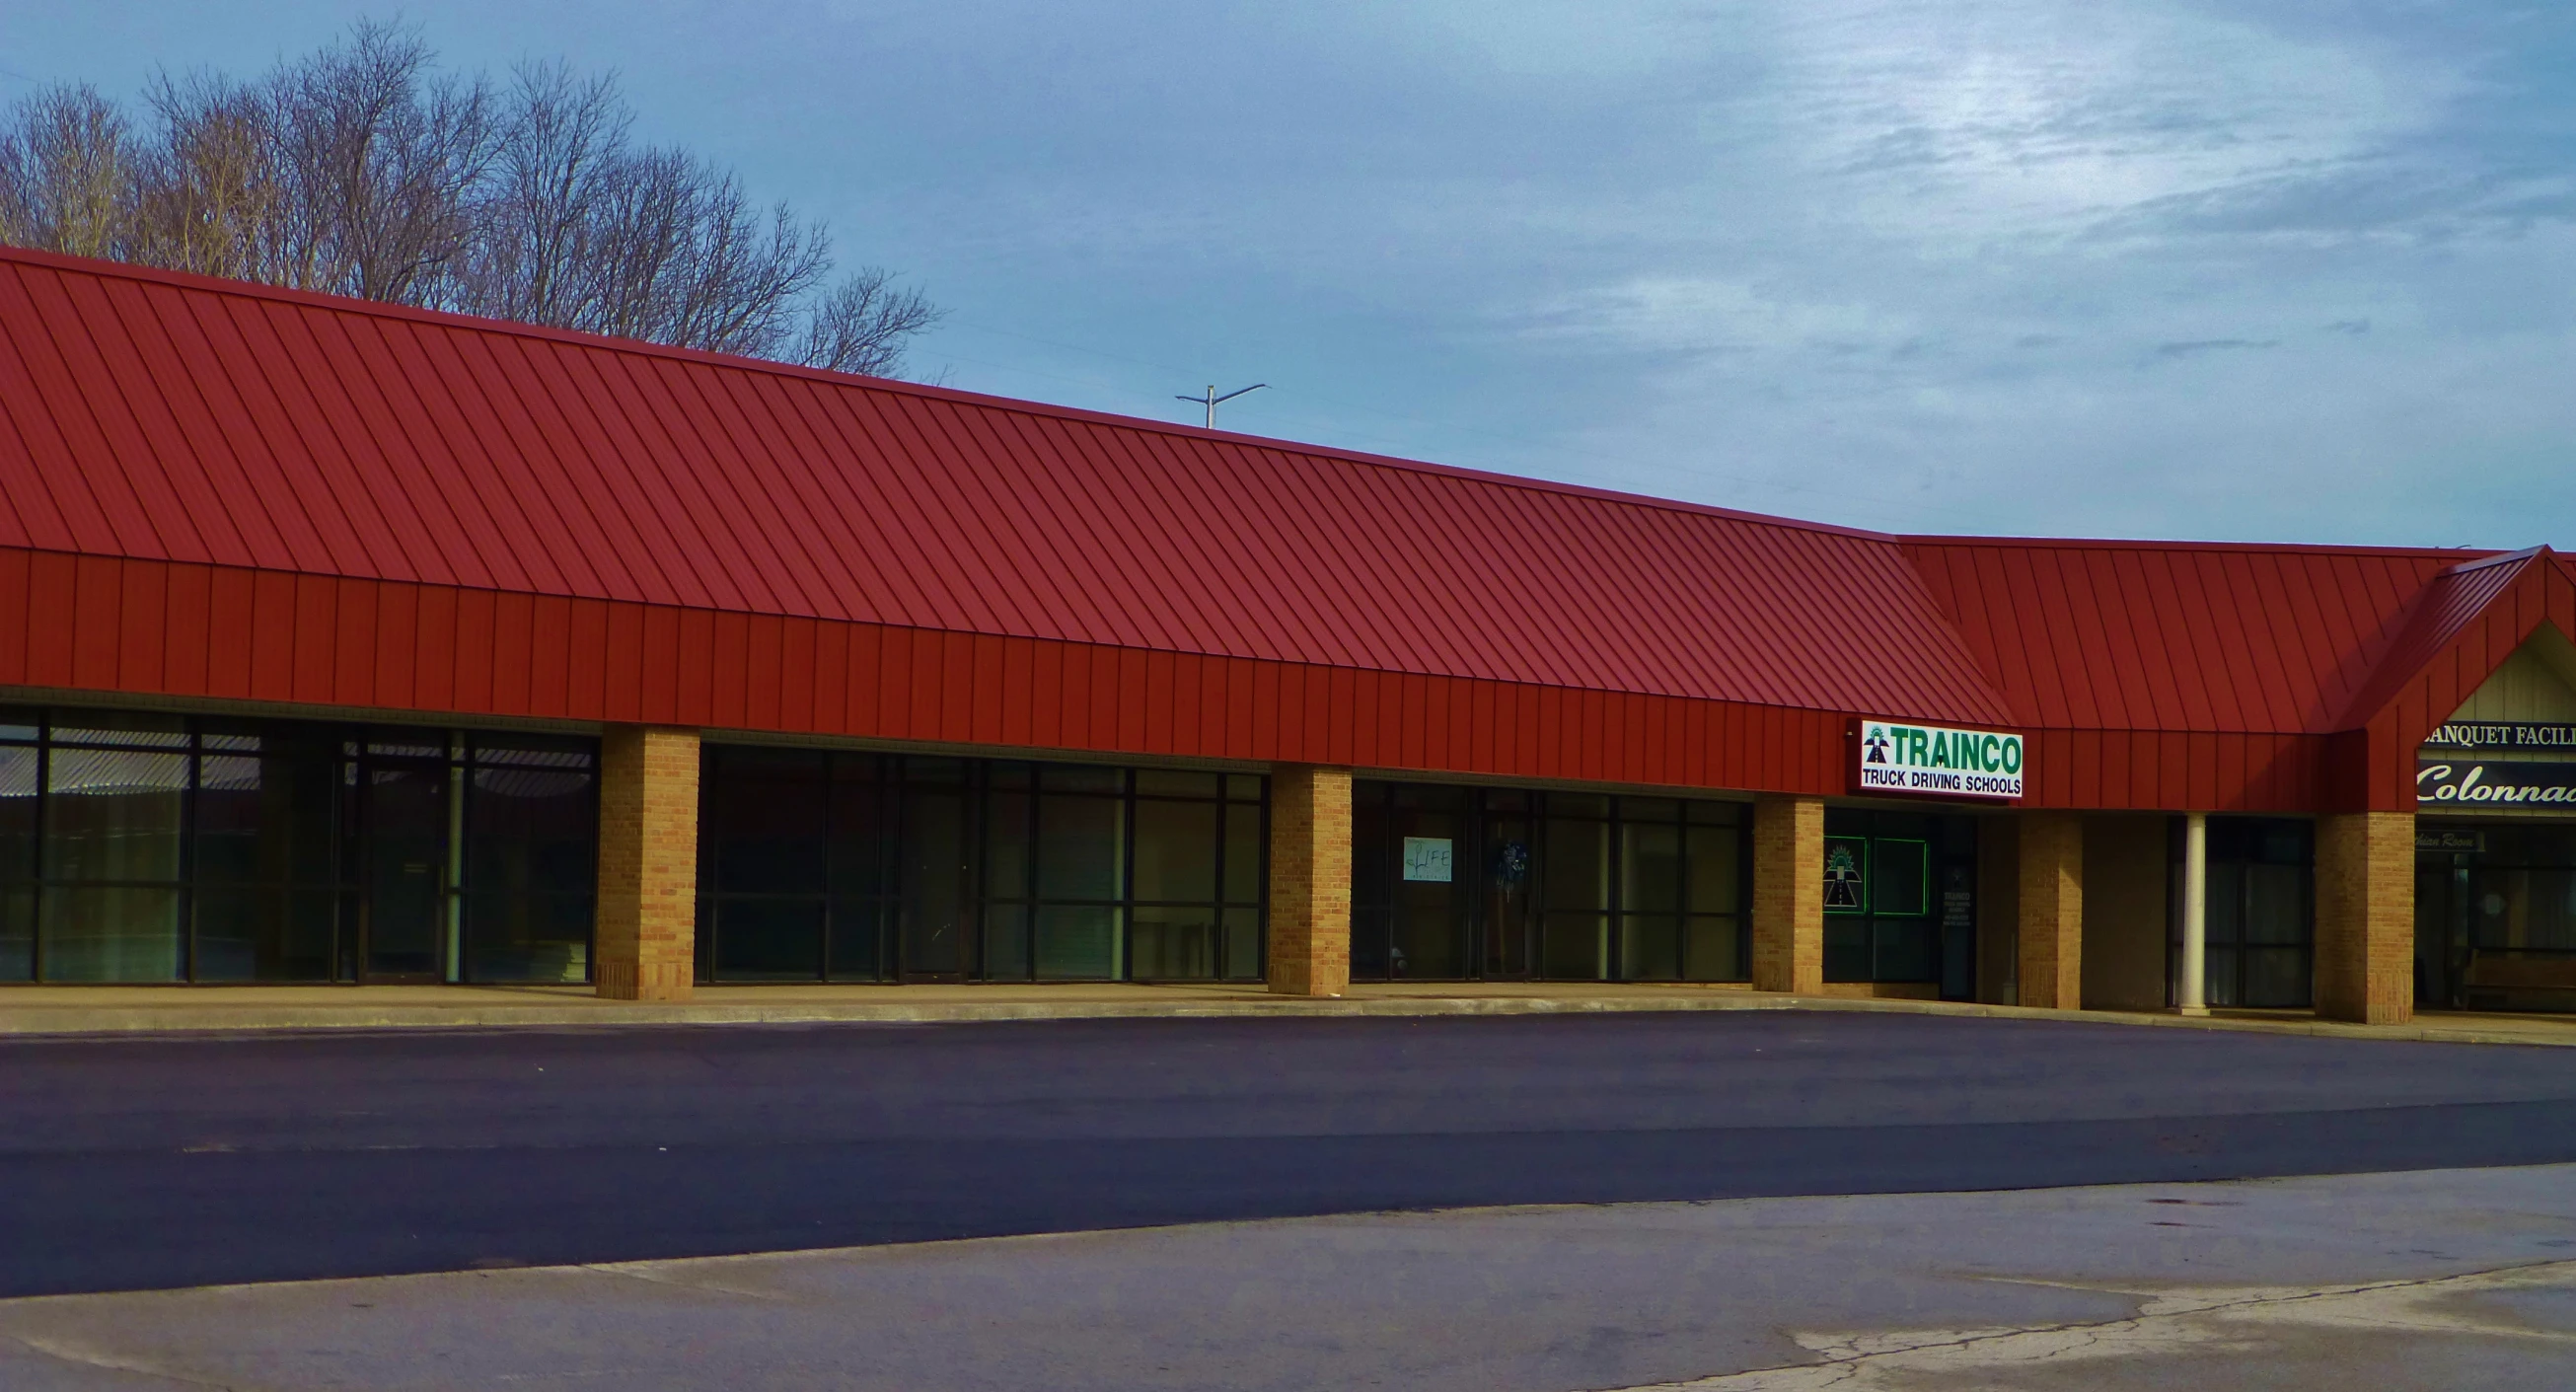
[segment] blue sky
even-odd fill
[[[710,3],[416,1],[400,10],[455,67],[556,55],[620,73],[648,138],[689,144],[832,225],[844,259],[898,267],[952,312],[918,357],[960,387],[1164,419],[1196,419],[1173,394],[1269,381],[1220,415],[1232,429],[1880,529],[2501,546],[2576,544],[2576,5],[2124,0],[1345,3]],[[253,71],[387,6],[86,1],[0,15],[0,96],[67,78],[130,94],[156,65]]]

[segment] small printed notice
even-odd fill
[[[1445,838],[1404,837],[1402,843],[1402,880],[1450,883],[1453,878],[1453,842]]]

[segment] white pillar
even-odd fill
[[[2205,984],[2206,972],[2207,835],[2206,816],[2198,812],[2187,814],[2184,856],[2182,938],[2178,1009],[2185,1015],[2207,1015]]]

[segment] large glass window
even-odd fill
[[[2313,830],[2305,820],[2214,816],[2207,823],[2207,893],[2204,957],[2206,1001],[2214,1007],[2299,1008],[2311,1004],[2313,963]],[[2173,922],[2168,951],[2178,960],[2183,829],[2177,821],[2172,839]]]
[[[2418,832],[2416,968],[2418,1003],[2459,1008],[2562,1011],[2576,1009],[2576,823],[2510,820],[2420,822]]]
[[[1750,968],[1743,929],[1745,829],[1742,805],[1708,800],[1364,782],[1355,785],[1353,973],[1356,979],[1436,978],[1738,981]]]
[[[1155,980],[1260,979],[1265,878],[1264,779],[1256,776],[1029,762],[887,757],[868,753],[709,746],[705,770],[701,845],[708,858],[700,931],[701,973],[716,981],[844,979]],[[810,946],[828,940],[827,960],[817,965]],[[797,790],[830,787],[824,803]]]
[[[201,735],[195,807],[196,976],[203,981],[325,981],[336,975],[337,866],[335,856],[340,749],[328,731],[214,726]]]
[[[484,735],[471,742],[442,730],[383,729],[68,708],[0,712],[0,979],[69,982],[442,980],[587,981],[596,867],[595,742],[580,738]]]
[[[464,874],[467,979],[483,981],[578,982],[587,980],[596,888],[596,795],[594,756],[589,741],[477,736],[466,780]]]
[[[1854,808],[1828,808],[1824,846],[1824,979],[1829,982],[1915,986],[1951,999],[1973,996],[1975,818],[1962,815]]]

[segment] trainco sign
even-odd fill
[[[2025,745],[2021,735],[1992,731],[1931,726],[1865,718],[1855,721],[1853,791],[2006,800],[2024,796]]]

